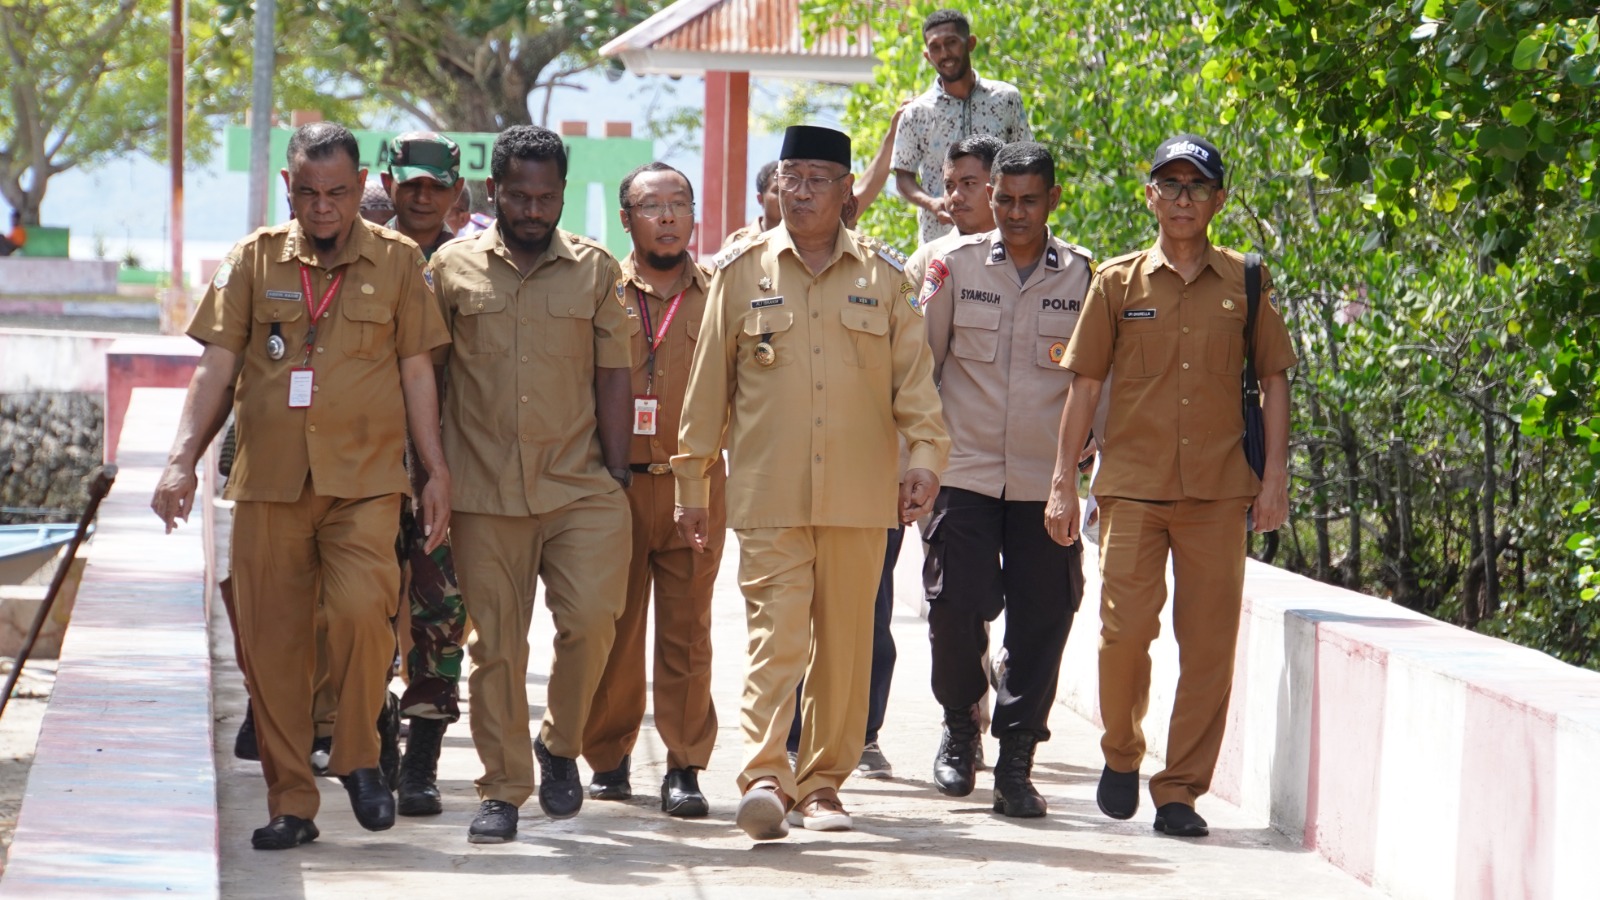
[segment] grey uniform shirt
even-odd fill
[[[952,450],[942,483],[996,498],[1023,501],[1046,501],[1056,456],[1058,428],[1072,374],[1060,366],[1080,314],[1092,274],[1091,254],[1086,249],[1049,236],[1044,255],[1024,285],[997,231],[965,237],[942,257],[929,262],[920,297],[926,304],[928,337]]]

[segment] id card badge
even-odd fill
[[[657,397],[650,395],[636,395],[634,399],[634,416],[633,433],[637,435],[655,435],[657,431],[657,413],[659,402]]]
[[[307,408],[311,406],[313,391],[313,370],[309,368],[296,368],[291,370],[288,400],[288,407],[293,408]]]

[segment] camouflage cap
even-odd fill
[[[449,138],[431,131],[415,131],[401,134],[390,140],[387,147],[388,172],[396,182],[401,183],[420,177],[429,177],[446,187],[454,186],[460,177],[460,150],[458,145]]]

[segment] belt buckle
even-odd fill
[[[670,463],[652,463],[648,465],[648,473],[652,475],[664,475],[671,474],[672,470]]]

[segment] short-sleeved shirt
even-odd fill
[[[1102,444],[1104,455],[1092,491],[1098,495],[1153,501],[1214,500],[1256,496],[1261,485],[1244,457],[1241,390],[1247,311],[1243,254],[1212,246],[1204,268],[1187,284],[1157,246],[1110,260],[1099,268],[1062,365],[1084,376],[1101,380],[1115,366]],[[1258,376],[1265,377],[1291,369],[1297,361],[1265,267],[1253,349]]]
[[[452,475],[453,511],[504,516],[540,515],[586,497],[621,489],[605,468],[599,440],[595,381],[596,367],[629,369],[632,362],[627,314],[614,295],[621,268],[600,243],[557,229],[548,248],[525,277],[514,265],[497,224],[482,233],[441,246],[428,265],[453,341],[447,357],[448,381],[442,415],[444,453]]]
[[[657,399],[655,435],[633,434],[629,460],[631,464],[667,464],[677,449],[678,429],[694,352],[704,314],[710,271],[692,261],[664,298],[639,277],[634,256],[631,252],[621,263],[622,276],[616,288],[617,300],[625,307],[632,344],[632,388],[635,396],[651,395]],[[673,301],[681,293],[682,298],[670,320],[666,317]],[[654,351],[652,364],[651,345],[656,342],[651,338],[661,338]],[[641,304],[648,315],[640,315]]]
[[[1007,82],[979,78],[974,74],[974,86],[968,98],[956,98],[945,92],[941,81],[936,79],[932,87],[913,101],[902,114],[892,156],[892,169],[916,172],[923,191],[934,197],[943,196],[943,164],[951,144],[973,135],[989,134],[1007,143],[1030,140],[1033,136],[1018,89]],[[919,211],[920,239],[925,243],[952,231],[954,226],[939,221],[936,214],[924,209]]]
[[[938,258],[948,275],[933,264],[934,276],[924,278],[921,296],[926,304],[928,336],[952,449],[942,484],[1009,501],[1043,501],[1048,498],[1058,442],[1058,427],[1073,374],[1059,365],[1075,327],[1091,277],[1091,254],[1084,248],[1048,236],[1044,252],[1026,283],[1019,282],[1018,272],[998,231],[964,237]]]
[[[223,261],[186,331],[201,343],[215,344],[243,357],[235,392],[237,450],[224,496],[239,501],[292,502],[298,499],[309,475],[316,495],[352,499],[409,491],[403,460],[407,421],[398,360],[424,354],[450,341],[424,278],[423,259],[415,243],[397,233],[358,219],[337,258],[319,262],[295,222],[262,229],[237,244]],[[304,365],[310,317],[301,279],[302,266],[308,271],[316,305],[342,270],[340,286],[318,324],[308,363],[313,372],[312,402],[306,409],[289,407],[290,371]],[[276,361],[267,350],[272,334],[280,335],[285,351]]]
[[[932,361],[921,316],[897,254],[840,226],[831,261],[815,276],[801,259],[786,227],[775,228],[718,257],[697,347],[673,465],[679,506],[707,507],[710,499],[709,475],[727,442],[729,473],[726,499],[729,525],[735,528],[817,526],[890,528],[898,522],[897,433],[907,440],[911,467],[941,471],[950,449],[931,375]]]

